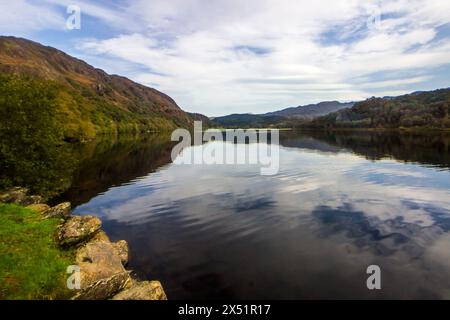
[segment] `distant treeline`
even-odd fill
[[[321,117],[315,119],[310,122],[298,122],[295,126],[301,127],[324,128],[428,128],[445,129],[450,128],[450,89],[442,89],[429,92],[420,92],[392,98],[372,98],[356,104],[352,108],[346,109]]]
[[[450,128],[450,89],[441,89],[428,92],[418,92],[397,97],[372,98],[356,103],[353,107],[342,109],[324,116],[307,118],[272,115],[234,114],[213,119],[213,126],[232,128],[271,127],[276,128],[310,128],[317,129],[372,128],[396,129],[401,128],[423,128],[446,129]]]

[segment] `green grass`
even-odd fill
[[[14,205],[0,203],[0,299],[16,300],[21,299],[64,299],[70,297],[70,292],[66,287],[66,267],[74,263],[73,252],[69,251],[64,251],[58,247],[54,236],[59,222],[57,219],[42,219],[39,214],[29,209]]]

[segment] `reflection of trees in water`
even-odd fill
[[[356,131],[340,132],[323,131],[299,132],[283,133],[280,140],[280,144],[287,147],[299,147],[308,148],[308,144],[304,143],[300,146],[295,144],[295,140],[308,138],[317,140],[314,144],[310,142],[310,149],[314,149],[333,152],[334,147],[337,153],[340,149],[348,149],[370,160],[378,160],[384,157],[392,157],[398,160],[409,162],[414,162],[446,168],[450,168],[450,134],[436,132],[425,134],[419,134],[395,132],[378,132]],[[328,144],[327,148],[324,144]]]
[[[87,202],[93,197],[113,186],[117,186],[130,181],[138,177],[144,176],[171,161],[171,151],[173,144],[170,140],[170,135],[152,134],[144,137],[123,137],[119,139],[105,139],[101,141],[79,146],[73,150],[73,154],[80,159],[78,167],[73,177],[72,185],[69,189],[52,202],[56,202],[66,199],[70,200],[74,206]]]
[[[389,256],[400,252],[404,252],[411,258],[418,258],[422,256],[426,246],[431,245],[442,233],[450,231],[450,218],[441,213],[439,209],[430,207],[423,208],[430,214],[434,222],[431,226],[421,226],[415,223],[406,222],[403,217],[399,216],[395,218],[383,220],[375,216],[368,216],[363,212],[354,210],[350,204],[347,203],[342,206],[337,208],[333,208],[326,206],[320,206],[315,208],[312,213],[313,217],[319,221],[319,235],[322,237],[328,237],[342,233],[347,238],[351,239],[353,244],[360,249],[367,248],[376,255],[385,256]]]
[[[109,187],[122,184],[141,176],[145,175],[161,166],[170,162],[171,147],[175,144],[170,139],[170,135],[153,134],[143,137],[112,137],[82,145],[75,145],[63,158],[79,164],[73,165],[71,170],[58,171],[62,176],[69,177],[73,175],[72,187],[54,201],[69,199],[75,205],[86,202],[99,193],[106,191]],[[303,132],[287,131],[280,134],[280,144],[289,148],[301,148],[334,153],[345,150],[350,150],[369,159],[374,160],[389,156],[399,160],[416,162],[438,166],[445,168],[450,168],[450,135],[441,134],[419,135],[395,133],[357,132]]]

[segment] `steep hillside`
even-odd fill
[[[214,126],[215,125],[213,121],[206,116],[202,114],[196,113],[191,113],[187,112],[188,116],[194,121],[201,121],[202,123],[203,128],[209,128]]]
[[[114,75],[110,75],[60,51],[25,39],[10,37],[0,37],[0,74],[18,77],[15,81],[25,78],[54,84],[56,89],[57,119],[63,125],[64,135],[67,139],[82,139],[91,138],[102,133],[128,132],[150,130],[163,130],[188,125],[192,120],[170,97],[156,90],[136,83],[126,78]]]

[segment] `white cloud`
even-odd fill
[[[63,29],[65,25],[65,18],[52,7],[42,6],[37,3],[24,0],[20,0],[10,1],[0,0],[0,29],[2,35],[7,35],[26,36],[31,34],[32,32],[44,29]]]
[[[103,6],[94,4],[88,1],[82,0],[41,0],[45,3],[60,7],[64,9],[72,5],[76,5],[79,6],[83,15],[88,15],[99,19],[109,23],[112,25],[116,25],[122,28],[126,27],[128,25],[132,25],[132,21],[127,21],[126,17],[123,14],[120,7],[116,7],[113,2],[109,2],[108,8]],[[43,7],[43,5],[40,6]]]
[[[445,0],[339,1],[325,0],[313,2],[304,0],[249,0],[244,2],[236,0],[217,1],[183,0],[122,1],[108,6],[84,1],[77,1],[83,12],[106,23],[117,34],[106,40],[97,35],[96,30],[89,30],[91,37],[78,41],[79,53],[84,56],[94,55],[100,58],[115,59],[119,63],[106,67],[107,71],[121,72],[135,80],[154,87],[172,96],[185,109],[212,115],[218,115],[236,112],[266,112],[278,108],[333,99],[358,100],[371,96],[399,92],[403,93],[433,80],[433,68],[450,64],[450,41],[447,32],[443,38],[438,29],[449,23],[450,2]],[[381,12],[381,24],[368,28],[367,23],[375,12]],[[119,65],[137,65],[136,71],[120,70]],[[65,5],[70,1],[45,0],[45,3]]]

